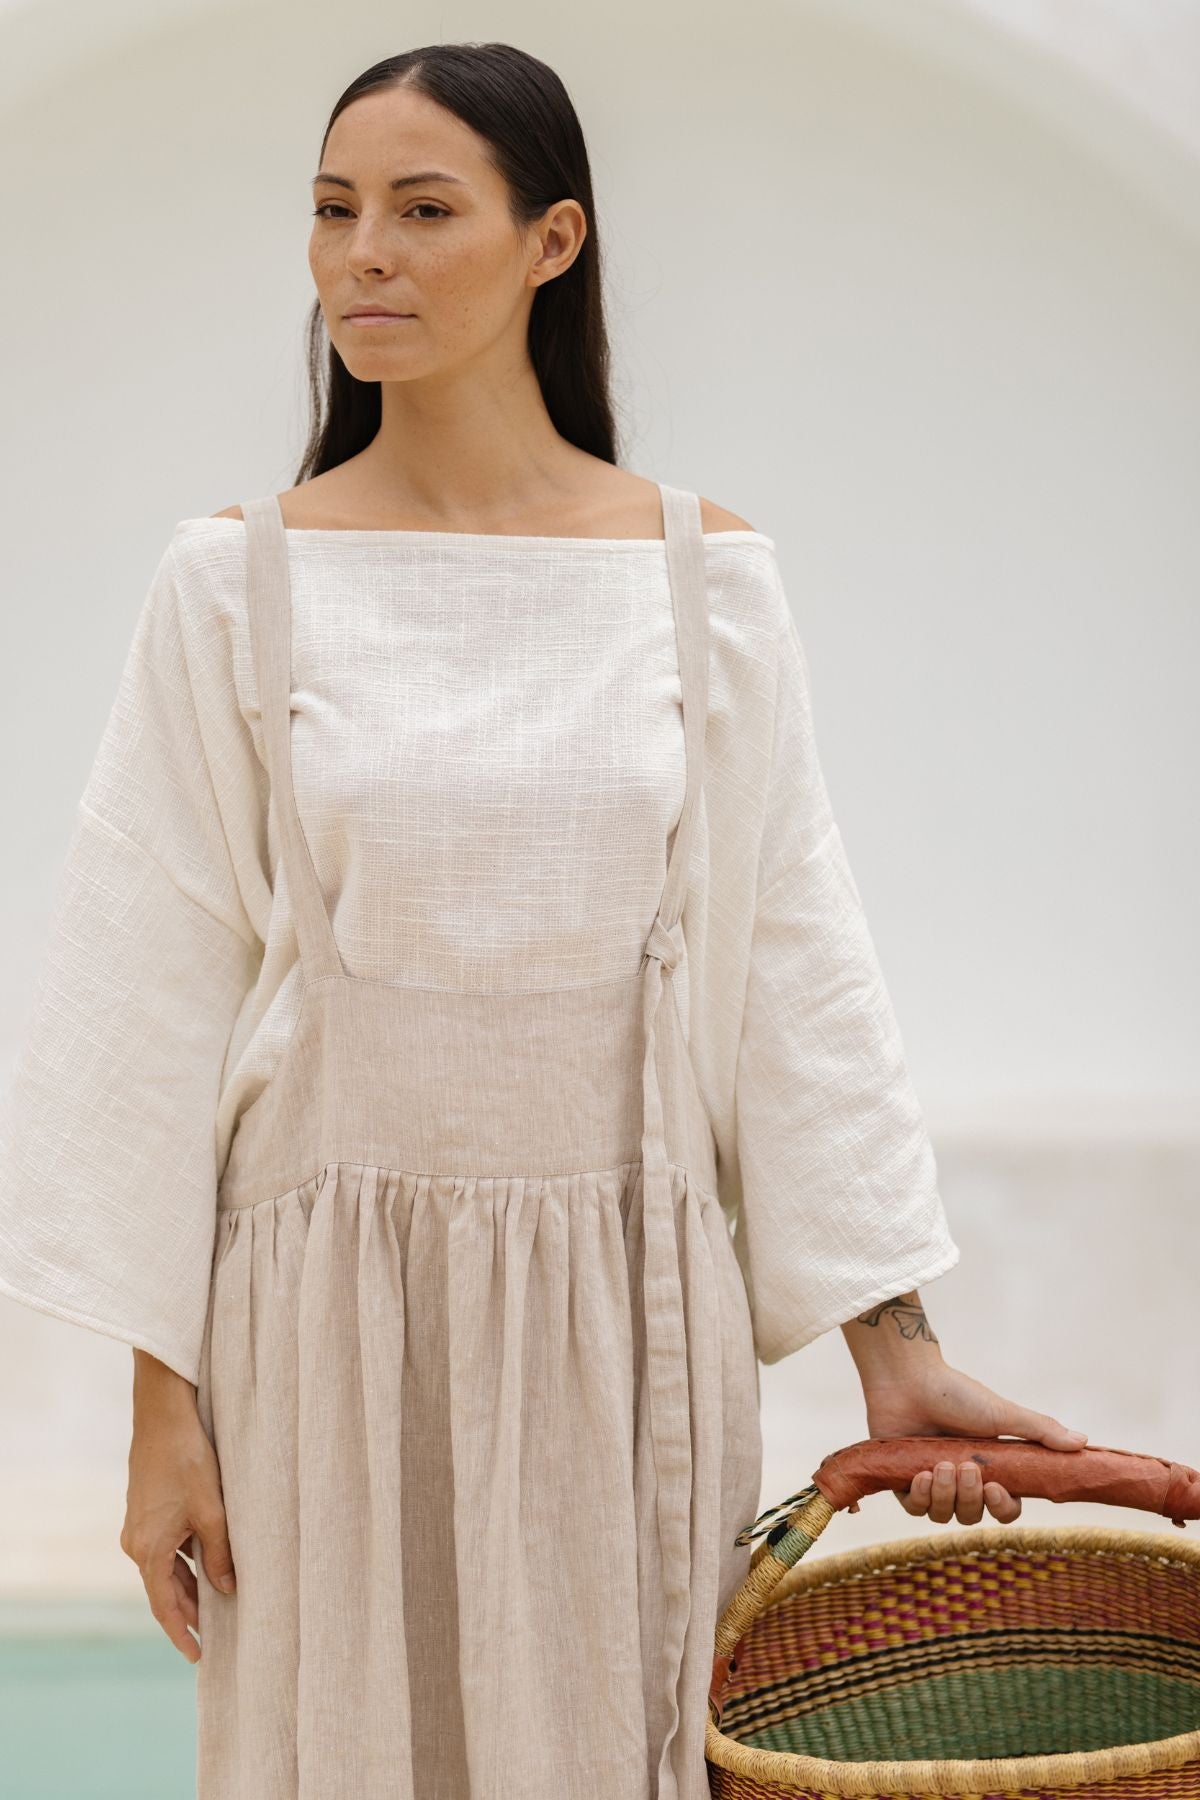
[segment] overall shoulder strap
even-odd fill
[[[277,495],[272,494],[241,503],[246,530],[246,601],[268,772],[278,825],[281,863],[294,912],[301,961],[306,981],[344,972],[315,868],[296,808],[291,759],[291,599],[287,541]]]
[[[669,931],[679,920],[686,896],[694,823],[702,791],[708,699],[709,627],[704,543],[698,495],[660,483],[668,569],[675,625],[678,663],[681,679],[686,767],[686,783],[682,810],[673,837],[659,916]]]

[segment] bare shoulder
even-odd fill
[[[701,514],[701,529],[706,534],[737,530],[755,531],[754,527],[743,517],[699,495]],[[216,518],[228,518],[241,520],[243,516],[241,506],[235,504],[208,516]],[[292,510],[292,497],[300,492],[300,488],[292,488],[279,498],[289,504],[289,517]],[[301,485],[305,488],[314,488],[319,484],[315,481]],[[305,509],[300,507],[300,517],[304,519]],[[645,483],[647,490],[653,492],[651,484]]]
[[[756,530],[747,520],[699,495],[701,515],[701,528],[704,533],[709,533],[736,530]]]

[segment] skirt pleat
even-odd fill
[[[656,1718],[675,1724],[671,1757],[680,1800],[708,1800],[703,1730],[717,1613],[746,1572],[750,1552],[731,1541],[758,1509],[761,1460],[757,1374],[745,1291],[719,1204],[672,1164],[671,1181],[685,1316],[693,1474],[690,1524],[692,1584],[677,1694],[648,1692],[642,1670],[657,1667],[660,1566],[642,1334],[642,1165],[546,1178],[431,1176],[334,1162],[289,1195],[221,1212],[198,1398],[220,1465],[238,1591],[225,1597],[201,1577],[198,1756],[205,1800],[624,1800],[647,1800],[657,1765]]]

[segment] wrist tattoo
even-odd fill
[[[902,1337],[909,1340],[919,1339],[936,1344],[937,1340],[915,1291],[880,1303],[857,1316],[855,1322],[867,1326],[879,1326],[887,1315],[891,1315]]]

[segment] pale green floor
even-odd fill
[[[195,1670],[160,1631],[155,1637],[96,1633],[0,1635],[0,1791],[6,1800],[195,1800]]]

